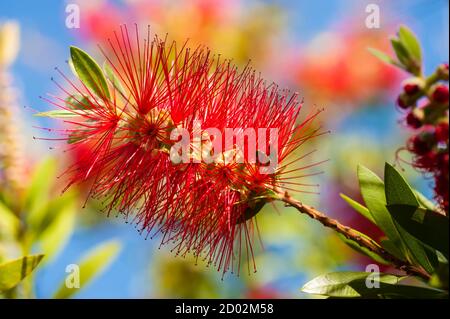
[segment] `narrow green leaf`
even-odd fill
[[[383,181],[374,173],[367,168],[359,164],[358,169],[358,175],[361,192],[365,203],[377,225],[392,242],[398,247],[400,251],[404,252],[404,245],[399,233],[389,212],[386,207],[386,198]],[[401,259],[405,259],[404,255]]]
[[[119,78],[116,74],[113,69],[107,61],[105,61],[103,65],[103,69],[105,73],[106,77],[111,83],[116,90],[123,96],[125,97],[125,91]]]
[[[350,247],[356,251],[367,256],[375,261],[375,262],[386,265],[391,264],[379,255],[373,252],[365,247],[363,247],[357,243],[357,242],[347,238],[343,235],[342,234],[338,234],[339,238]],[[371,238],[360,232],[354,231],[356,232],[362,237],[369,239]]]
[[[119,242],[115,240],[113,240],[99,245],[87,253],[78,264],[79,265],[80,285],[80,289],[84,287],[109,266],[119,253],[121,246]],[[54,295],[55,299],[70,298],[80,290],[75,288],[68,288],[64,281],[62,284]]]
[[[419,201],[421,207],[422,207],[429,210],[436,211],[437,209],[436,205],[431,201],[426,198],[423,194],[416,190],[414,190],[414,192],[418,201]]]
[[[56,168],[57,166],[55,158],[46,158],[37,164],[33,171],[31,182],[26,190],[24,210],[26,211],[27,222],[32,224],[35,220],[35,214],[42,208],[46,205],[49,193],[52,186],[53,182],[56,177]]]
[[[414,191],[403,177],[393,166],[386,162],[385,167],[385,188],[387,203],[388,206],[395,205],[409,205],[417,208],[421,205],[417,199]],[[428,247],[426,247],[418,240],[406,231],[404,230],[402,226],[396,223],[396,227],[412,258],[415,262],[417,264],[421,265],[428,273],[433,273],[435,268],[438,266],[438,259],[436,253]]]
[[[44,255],[30,255],[13,260],[0,264],[0,292],[8,290],[13,288],[16,286],[38,266]]]
[[[369,298],[373,296],[372,291],[378,297],[385,299],[387,298],[394,299],[448,299],[448,292],[443,290],[435,289],[436,288],[418,286],[398,284],[380,283],[380,287],[377,289],[373,289],[364,297],[369,297]]]
[[[391,205],[396,204],[401,204],[414,206],[418,207],[420,204],[416,197],[415,193],[411,187],[403,177],[393,166],[388,163],[385,163],[385,187],[387,204]]]
[[[60,118],[70,118],[78,116],[80,116],[80,113],[75,112],[61,109],[62,110],[54,110],[36,113],[33,115],[39,117]]]
[[[398,62],[396,61],[391,57],[387,54],[377,49],[373,48],[368,48],[368,51],[373,55],[379,59],[381,61],[385,63],[393,65],[398,66]]]
[[[237,219],[237,224],[243,223],[244,222],[252,218],[258,214],[264,206],[266,203],[266,201],[264,200],[256,200],[252,206],[246,208],[243,214],[244,215]]]
[[[382,247],[383,248],[392,255],[401,260],[405,260],[405,257],[403,253],[396,244],[387,238],[380,240],[380,244]]]
[[[376,222],[370,212],[367,208],[356,201],[352,199],[344,194],[342,194],[341,192],[340,197],[348,203],[352,208],[358,212],[363,216],[373,223],[376,224]]]
[[[62,211],[65,211],[69,206],[73,207],[75,195],[74,191],[68,191],[61,195],[50,197],[50,194],[47,194],[42,203],[27,214],[26,218],[26,222],[28,226],[29,233],[33,235],[33,240],[38,239],[53,223]]]
[[[391,38],[391,43],[398,60],[408,69],[410,65],[411,61],[411,58],[408,51],[404,46],[399,40],[395,38]]]
[[[337,272],[320,276],[307,283],[302,289],[302,291],[313,294],[328,296],[335,298],[440,298],[448,298],[448,292],[433,288],[399,284],[404,277],[398,277],[393,275],[362,272]],[[366,282],[367,278],[371,283],[378,282],[380,287],[375,287],[369,288]],[[369,274],[373,277],[368,278]]]
[[[403,45],[408,51],[411,56],[415,59],[418,64],[421,64],[422,57],[421,48],[419,41],[418,41],[416,36],[410,29],[405,26],[401,26],[398,33],[399,39],[400,41]]]
[[[66,100],[66,107],[72,109],[80,110],[84,110],[92,108],[89,98],[80,94],[76,94],[69,96]]]
[[[418,208],[415,206],[394,204],[392,205],[387,205],[389,210],[396,221],[404,230],[425,244],[441,252],[448,260],[449,254],[449,219],[445,216],[426,209]]]
[[[78,77],[82,82],[98,96],[103,98],[110,99],[110,94],[108,86],[105,78],[100,67],[90,55],[85,52],[77,47],[71,46],[70,51],[72,63]]]
[[[60,210],[57,215],[48,226],[47,226],[38,239],[42,250],[46,256],[45,262],[49,261],[55,256],[63,249],[71,235],[72,235],[75,223],[76,212],[73,203],[69,203]]]
[[[0,202],[0,241],[2,237],[6,237],[11,238],[15,237],[18,232],[20,225],[20,221],[18,217],[1,201]]]
[[[368,288],[366,284],[366,279],[371,276],[369,280],[372,282],[375,281],[395,284],[399,282],[402,278],[394,275],[378,273],[362,272],[334,272],[317,277],[304,285],[301,289],[304,292],[313,294],[337,297],[360,297],[370,293],[374,294],[377,288]]]

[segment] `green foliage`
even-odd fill
[[[91,105],[91,103],[88,97],[80,94],[76,94],[69,96],[65,101],[66,107],[72,109],[78,110],[82,110],[89,109]]]
[[[404,250],[402,240],[389,212],[386,207],[387,204],[383,181],[373,172],[360,164],[358,167],[358,176],[361,193],[365,202],[365,203],[377,225],[384,233],[402,252],[402,259],[406,258],[403,253]]]
[[[0,264],[0,293],[11,289],[15,287],[38,266],[44,255],[29,255],[31,256],[26,256],[13,260]]]
[[[80,80],[91,90],[98,96],[102,98],[110,99],[110,94],[108,86],[104,75],[101,69],[95,60],[88,54],[82,50],[71,45],[70,50],[71,59],[75,73]]]
[[[385,165],[385,190],[387,202],[387,206],[400,204],[401,205],[409,205],[418,208],[420,204],[416,197],[415,193],[406,181],[394,167],[387,163]],[[396,227],[401,235],[404,246],[407,247],[408,258],[413,259],[426,270],[430,273],[434,273],[434,269],[437,265],[437,257],[435,251],[431,250],[396,223]]]
[[[118,75],[117,77],[116,73],[107,61],[105,61],[103,65],[103,69],[107,79],[108,79],[114,88],[123,96],[125,96],[125,92]]]
[[[52,110],[50,111],[40,112],[33,115],[39,117],[60,118],[69,118],[79,116],[76,113],[68,110]]]
[[[24,194],[20,202],[13,203],[13,199],[9,198],[4,202],[0,202],[0,240],[6,240],[22,250],[25,255],[34,248],[43,253],[42,255],[28,256],[0,265],[0,291],[8,290],[8,295],[16,296],[17,290],[12,288],[20,284],[22,297],[32,297],[33,272],[38,266],[43,267],[63,249],[73,233],[76,222],[77,205],[77,193],[71,190],[61,194],[54,183],[57,178],[57,163],[55,159],[49,158],[36,165],[29,184],[25,188]],[[118,251],[120,245],[114,241],[98,247],[80,263],[83,272],[81,278],[83,286],[96,276],[111,262]],[[60,290],[60,295],[68,297],[76,292]],[[20,208],[23,213],[19,214],[13,209],[11,203]]]
[[[404,26],[400,26],[398,33],[398,36],[401,44],[403,45],[410,56],[410,57],[414,59],[415,63],[419,65],[420,64],[422,60],[422,56],[421,47],[419,41],[418,41],[416,36],[408,27]]]
[[[402,278],[386,274],[380,274],[379,281],[379,288],[367,288],[366,279],[371,273],[338,272],[317,277],[305,285],[302,290],[309,293],[327,296],[334,298],[448,298],[448,270],[449,222],[447,217],[433,210],[436,206],[421,194],[412,188],[398,170],[386,162],[385,169],[384,182],[374,173],[364,166],[358,166],[358,177],[360,185],[360,190],[366,206],[359,203],[341,193],[341,197],[354,209],[377,225],[387,237],[379,242],[382,248],[398,259],[427,272],[431,278],[427,285],[404,285],[398,283]],[[389,263],[381,257],[362,247],[357,243],[340,236],[342,240],[355,250],[370,257],[377,263]],[[360,233],[361,237],[368,237],[364,234]]]
[[[373,294],[374,288],[367,288],[366,281],[370,275],[369,280],[393,284],[397,284],[402,278],[394,275],[363,272],[334,272],[317,277],[304,285],[301,290],[308,293],[333,297],[360,297],[369,294]]]
[[[346,201],[352,208],[370,221],[375,224],[376,224],[376,222],[373,217],[369,210],[367,208],[356,201],[347,196],[343,194],[340,194],[340,197]]]
[[[394,65],[402,68],[403,66],[392,58],[387,54],[379,50],[372,48],[368,48],[369,52],[380,60],[388,64]]]
[[[352,248],[358,252],[363,254],[369,257],[378,263],[386,265],[390,263],[385,260],[385,259],[374,252],[365,247],[362,247],[361,245],[354,241],[345,237],[344,235],[340,234],[338,234],[339,238],[345,243]],[[370,239],[370,237],[360,232],[358,232],[359,236],[365,238]]]
[[[12,238],[16,236],[17,236],[19,230],[20,224],[20,219],[7,207],[5,203],[3,203],[0,199],[0,240],[3,238]]]
[[[99,245],[87,253],[78,264],[79,265],[80,283],[80,288],[84,287],[103,271],[107,268],[110,263],[116,258],[121,248],[120,242],[113,240]],[[62,299],[63,298],[69,298],[75,295],[79,290],[79,289],[67,287],[66,282],[63,282],[60,287],[54,295],[54,298]]]
[[[392,205],[387,205],[389,210],[396,221],[403,229],[423,243],[439,251],[448,259],[449,247],[449,219],[443,215],[420,207],[400,204],[394,204]]]
[[[336,272],[320,276],[307,283],[302,289],[302,291],[313,294],[322,295],[337,298],[448,298],[448,293],[442,290],[411,285],[404,285],[399,283],[405,277],[399,277],[394,275],[379,273],[357,272]]]
[[[391,44],[397,60],[393,59],[388,55],[376,49],[372,48],[368,49],[373,55],[382,61],[389,64],[394,65],[404,70],[417,76],[420,76],[422,71],[422,52],[420,44],[415,35],[410,29],[405,26],[401,26],[396,37],[391,37]]]
[[[76,210],[71,199],[67,204],[63,205],[56,216],[54,217],[52,221],[42,232],[39,237],[40,248],[46,253],[46,257],[45,261],[49,261],[53,257],[59,253],[68,241],[73,232],[75,226],[76,216]]]

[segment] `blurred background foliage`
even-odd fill
[[[268,79],[297,91],[304,97],[305,114],[314,107],[326,108],[320,118],[321,124],[332,132],[299,151],[318,149],[307,161],[331,159],[319,168],[325,173],[311,178],[312,182],[321,184],[316,194],[298,193],[297,197],[375,238],[381,234],[342,201],[339,192],[359,200],[355,166],[360,162],[379,174],[385,161],[394,162],[396,150],[404,144],[408,131],[398,125],[400,115],[393,105],[404,75],[372,57],[366,48],[373,47],[389,52],[389,39],[400,23],[409,25],[422,40],[426,70],[448,59],[448,0],[359,1],[355,0],[311,1],[175,0],[60,1],[43,0],[38,2],[18,1],[1,1],[0,7],[1,30],[0,47],[0,263],[24,256],[35,256],[33,264],[39,266],[16,287],[3,293],[7,297],[71,297],[94,298],[197,297],[252,298],[311,297],[298,291],[302,284],[323,273],[339,270],[363,271],[370,261],[353,252],[337,236],[306,217],[280,205],[266,205],[257,218],[264,249],[258,249],[256,259],[259,271],[254,274],[228,275],[221,282],[221,274],[189,259],[174,258],[167,247],[159,248],[158,238],[148,242],[120,218],[107,217],[99,211],[100,203],[90,202],[84,207],[87,190],[82,188],[61,194],[64,185],[64,163],[70,160],[57,150],[48,150],[56,145],[32,137],[47,137],[47,132],[39,130],[49,120],[33,118],[28,106],[38,110],[48,109],[37,96],[56,91],[50,80],[55,66],[65,67],[69,45],[77,45],[99,58],[97,43],[123,23],[135,23],[182,42],[188,37],[190,45],[204,44],[242,66],[249,61]],[[65,267],[78,263],[87,275],[82,280],[83,289],[68,291],[60,287],[68,274]],[[365,27],[366,5],[375,2],[380,6],[381,29],[369,29]],[[80,8],[80,29],[67,29],[65,6],[76,2]],[[405,165],[407,179],[427,195],[431,194],[429,182]]]

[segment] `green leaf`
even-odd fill
[[[363,216],[373,223],[376,224],[376,223],[373,217],[370,212],[367,208],[356,201],[345,195],[341,193],[340,196],[340,197],[348,203],[352,208],[358,212]]]
[[[51,260],[51,258],[58,254],[61,250],[65,246],[73,232],[75,224],[76,216],[76,211],[73,203],[69,202],[58,212],[56,217],[52,221],[45,229],[42,233],[39,238],[40,247],[46,256],[46,262]]]
[[[419,41],[418,41],[416,36],[410,29],[405,26],[401,26],[398,33],[399,39],[402,44],[407,50],[411,56],[415,59],[417,64],[421,64],[422,57],[421,48]]]
[[[372,282],[376,281],[395,284],[399,282],[402,278],[394,275],[369,272],[334,272],[317,277],[304,285],[301,289],[304,292],[313,294],[330,296],[335,297],[360,297],[369,294],[374,294],[377,288],[368,288],[366,284],[366,279],[370,276],[369,280]]]
[[[402,252],[396,244],[392,241],[386,238],[386,239],[379,240],[382,247],[383,248],[392,255],[396,257],[401,260],[404,260],[405,258],[404,254]]]
[[[388,163],[385,163],[385,188],[387,204],[391,205],[394,204],[401,204],[414,206],[419,207],[420,203],[417,199],[414,191],[403,177],[393,166]]]
[[[92,108],[88,97],[84,96],[80,94],[76,94],[69,96],[66,100],[66,107],[71,109],[82,110],[88,109]]]
[[[388,207],[392,205],[408,205],[418,208],[420,205],[413,190],[403,177],[393,166],[386,162],[385,167],[385,188],[387,203]],[[415,262],[417,264],[421,265],[428,273],[433,273],[435,268],[438,266],[438,259],[436,253],[427,247],[426,247],[411,235],[403,229],[403,227],[396,223],[396,227],[412,258]]]
[[[125,91],[118,76],[116,74],[113,69],[107,61],[105,61],[103,65],[103,69],[105,73],[108,80],[110,81],[113,86],[121,95],[125,97]]]
[[[399,40],[395,38],[391,38],[391,43],[395,53],[399,61],[408,69],[409,69],[411,61],[410,58],[411,58],[409,52]]]
[[[266,203],[266,201],[264,200],[256,200],[252,206],[246,208],[243,214],[244,215],[237,219],[236,223],[239,224],[244,222],[254,217],[258,213],[259,213]]]
[[[368,48],[368,51],[377,58],[381,61],[388,64],[393,65],[398,67],[403,68],[403,66],[387,54],[377,49],[373,48]]]
[[[396,221],[404,230],[425,244],[441,252],[448,260],[449,254],[449,219],[445,216],[426,209],[418,208],[415,206],[393,204],[395,205],[388,205],[389,210]]]
[[[302,289],[302,291],[313,294],[322,295],[340,298],[448,298],[448,293],[442,290],[426,287],[398,284],[404,277],[398,277],[393,275],[362,272],[337,272],[320,276],[307,283]],[[379,287],[369,288],[366,284],[366,278],[372,283],[379,281]],[[368,278],[369,274],[373,277]],[[379,278],[375,277],[379,274]]]
[[[374,173],[367,168],[359,164],[358,169],[358,175],[361,192],[365,203],[371,214],[376,222],[376,224],[393,243],[394,245],[398,247],[400,251],[404,252],[404,245],[399,233],[389,212],[386,207],[386,198],[383,181]],[[404,253],[401,259],[405,259]]]
[[[1,201],[0,202],[0,239],[4,236],[11,238],[15,237],[17,235],[20,225],[20,221],[18,217]]]
[[[29,233],[33,235],[35,239],[39,238],[46,230],[52,224],[62,211],[66,210],[69,205],[71,208],[74,203],[75,194],[74,191],[68,191],[61,195],[55,196],[52,198],[47,197],[45,201],[38,208],[31,211],[31,213],[26,216],[26,221],[29,229]]]
[[[419,202],[421,207],[434,211],[438,210],[437,209],[436,205],[431,201],[426,198],[423,194],[416,190],[413,190],[415,194],[417,199]]]
[[[391,264],[379,255],[365,247],[360,246],[356,241],[346,238],[343,234],[338,234],[339,238],[345,243],[349,246],[356,251],[365,255],[372,259],[378,263],[386,265]],[[362,233],[355,230],[359,235],[360,236],[373,241],[370,237]]]
[[[85,52],[77,47],[71,46],[70,51],[72,63],[78,77],[82,82],[98,96],[103,98],[110,99],[110,94],[108,86],[105,78],[100,67],[90,55]]]
[[[87,253],[78,264],[79,265],[80,283],[80,288],[84,287],[103,271],[107,268],[117,256],[120,250],[121,246],[119,242],[115,240],[113,240],[99,245]],[[55,299],[70,298],[80,290],[76,288],[68,288],[64,281],[62,284],[54,295]]]
[[[36,268],[42,259],[44,255],[32,255],[23,257],[0,264],[0,292],[8,290],[13,288],[16,286],[28,275]]]
[[[36,113],[33,115],[39,117],[60,118],[70,118],[78,116],[80,116],[80,113],[75,112],[68,110],[64,110],[60,109],[62,110],[54,110]]]
[[[40,162],[35,166],[30,184],[26,190],[24,210],[27,212],[26,216],[28,222],[33,221],[34,216],[40,209],[46,205],[48,199],[49,193],[53,185],[53,182],[56,177],[56,170],[57,164],[55,158],[46,158]]]

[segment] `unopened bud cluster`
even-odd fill
[[[414,77],[406,80],[403,85],[403,92],[397,97],[397,106],[406,112],[404,119],[406,126],[413,130],[414,134],[409,140],[407,144],[407,148],[414,156],[413,165],[434,177],[436,198],[440,203],[442,209],[448,212],[449,204],[449,200],[448,196],[449,190],[449,172],[448,168],[449,162],[449,92],[448,83],[449,75],[448,64],[441,64],[431,76],[425,79],[421,77]]]

